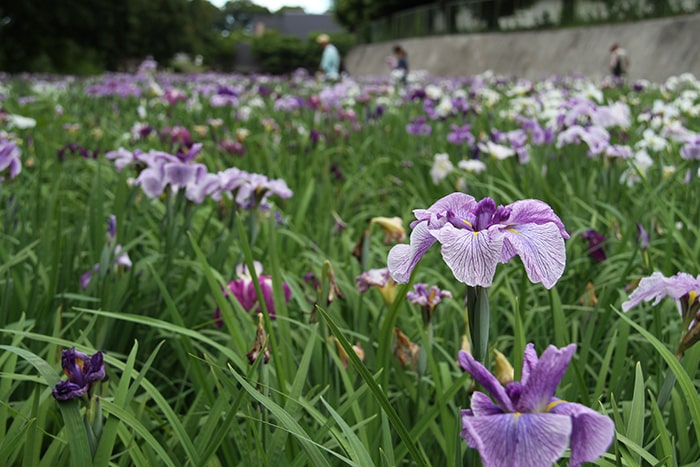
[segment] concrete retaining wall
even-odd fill
[[[407,52],[411,70],[424,70],[436,76],[460,76],[479,74],[487,69],[502,74],[534,79],[555,74],[582,73],[595,79],[606,75],[610,44],[617,42],[627,50],[631,61],[630,79],[647,79],[658,83],[670,76],[690,72],[700,78],[700,13],[684,16],[631,23],[535,32],[487,33],[409,39],[361,46],[352,49],[344,60],[348,71],[355,76],[388,74],[386,59],[395,43],[400,43]]]

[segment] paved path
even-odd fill
[[[684,16],[620,24],[533,32],[487,33],[430,37],[387,42],[355,47],[345,58],[345,65],[351,74],[359,76],[387,74],[386,57],[391,54],[392,45],[399,43],[407,50],[411,70],[425,70],[434,75],[442,76],[473,75],[486,70],[533,79],[554,74],[582,73],[593,78],[601,77],[607,73],[608,52],[610,44],[617,42],[627,49],[631,60],[630,79],[642,78],[659,82],[670,76],[690,72],[700,79],[700,13]]]

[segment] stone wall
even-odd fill
[[[436,76],[458,76],[478,74],[486,70],[532,79],[558,74],[582,73],[595,79],[606,75],[610,44],[617,42],[627,50],[631,62],[630,79],[647,79],[658,83],[670,76],[690,72],[700,78],[700,13],[676,17],[628,23],[543,31],[538,31],[440,36],[408,39],[354,47],[344,59],[346,68],[352,75],[363,76],[387,74],[389,70],[386,61],[394,44],[400,44],[407,51],[411,70],[424,70]]]

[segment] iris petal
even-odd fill
[[[458,359],[460,366],[472,376],[476,382],[480,384],[495,400],[502,410],[514,413],[515,409],[503,386],[500,383],[483,365],[474,359],[472,355],[464,351],[460,351],[458,355]],[[484,402],[479,397],[477,403]],[[483,409],[483,404],[478,407]]]
[[[458,229],[448,223],[440,229],[432,232],[442,245],[442,257],[458,280],[470,286],[478,286],[487,287],[491,285],[503,245],[504,238],[502,233],[496,229],[492,229],[475,232],[465,229]]]
[[[547,414],[504,414],[478,417],[462,415],[463,430],[462,436],[470,445],[478,450],[484,465],[488,467],[550,467],[566,449],[571,431],[571,418],[565,415]]]
[[[509,229],[505,231],[506,245],[505,250],[513,249],[522,259],[528,278],[534,283],[540,282],[548,289],[552,288],[563,273],[565,266],[566,254],[564,240],[557,226],[553,222],[541,225],[533,224],[518,225],[516,229]]]
[[[511,210],[508,222],[511,225],[528,224],[539,224],[554,223],[557,227],[562,237],[567,240],[570,237],[560,219],[554,212],[550,206],[542,201],[533,199],[517,200],[508,206]]]
[[[551,413],[571,416],[572,423],[570,467],[575,467],[585,462],[592,462],[606,452],[611,443],[615,430],[613,421],[608,417],[578,403],[562,403],[555,406]]]
[[[559,383],[565,372],[576,349],[575,343],[560,349],[550,345],[542,354],[536,365],[531,371],[517,405],[517,410],[524,412],[542,412],[552,399]]]
[[[411,274],[416,265],[425,253],[435,241],[435,239],[428,229],[427,222],[420,222],[412,231],[409,245],[395,245],[390,251],[388,255],[387,264],[393,279],[398,283],[407,283],[410,279]]]

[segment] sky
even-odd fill
[[[284,6],[300,6],[308,13],[315,14],[324,13],[331,7],[331,0],[253,0],[253,3],[263,6],[274,12]],[[213,4],[219,7],[223,6],[228,0],[208,0]]]

